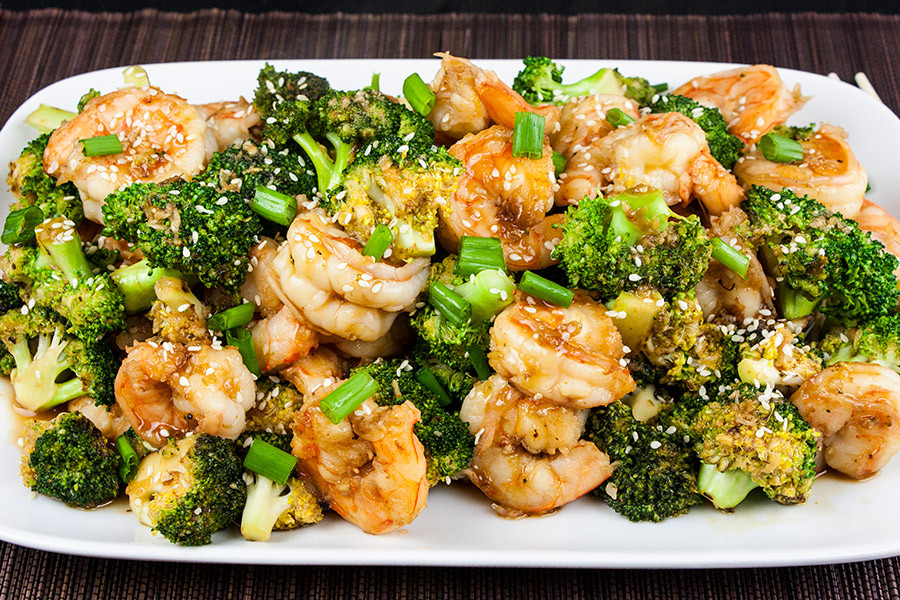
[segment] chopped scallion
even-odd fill
[[[261,374],[258,360],[253,343],[251,332],[242,326],[225,331],[227,345],[233,346],[238,350],[242,357],[244,364],[250,372],[257,376]]]
[[[483,381],[488,379],[491,375],[491,371],[487,357],[484,351],[479,346],[470,346],[466,348],[469,360],[473,367],[479,380]]]
[[[507,270],[502,244],[499,238],[493,238],[469,236],[461,236],[458,257],[454,272],[466,278],[483,270]]]
[[[442,316],[455,325],[463,325],[471,319],[472,306],[445,285],[439,281],[434,281],[429,287],[429,302]]]
[[[711,240],[712,246],[712,257],[720,262],[740,276],[741,278],[746,279],[750,260],[748,257],[720,238],[714,238]]]
[[[207,321],[207,327],[212,330],[225,331],[237,327],[242,327],[247,324],[252,320],[255,310],[255,305],[249,301],[211,316]]]
[[[565,157],[561,154],[559,152],[553,151],[552,156],[552,160],[554,167],[554,172],[557,177],[565,171],[566,161]]]
[[[362,254],[373,257],[376,261],[381,259],[386,251],[393,242],[393,235],[389,227],[379,222],[375,227],[372,234],[362,250]]]
[[[0,241],[5,244],[21,244],[29,242],[35,238],[35,227],[44,221],[44,217],[41,209],[35,206],[30,206],[22,209],[11,211],[5,222]]]
[[[138,466],[140,459],[130,442],[125,435],[121,435],[115,440],[115,445],[119,455],[119,465],[118,472],[123,482],[128,483],[133,479],[137,472]]]
[[[413,73],[405,79],[402,87],[404,96],[414,110],[423,116],[427,116],[430,112],[435,103],[436,98],[434,94],[428,87],[417,73]]]
[[[664,92],[668,90],[668,84],[666,83],[660,83],[658,84],[654,84],[650,86],[656,90],[656,92],[660,93]]]
[[[339,423],[367,399],[377,392],[379,388],[372,376],[364,372],[358,372],[322,399],[319,405],[322,411],[334,425]]]
[[[83,153],[85,157],[100,156],[107,156],[122,153],[123,149],[121,142],[116,135],[111,134],[109,135],[82,139],[80,140],[83,145]]]
[[[438,403],[442,406],[447,406],[452,403],[452,399],[440,383],[433,372],[427,367],[422,366],[415,374],[416,379],[427,389],[433,393],[438,397]]]
[[[527,157],[533,159],[540,159],[543,155],[543,149],[545,118],[541,115],[530,112],[516,112],[515,117],[512,154],[515,157]]]
[[[245,468],[280,484],[284,485],[292,473],[298,461],[296,457],[270,444],[259,438],[254,438],[245,458],[243,464]]]
[[[376,91],[380,91],[380,73],[375,73],[373,72],[370,85],[367,87]]]
[[[562,286],[531,271],[526,271],[519,282],[518,287],[521,291],[552,304],[564,307],[569,307],[573,301],[574,295],[573,291]]]
[[[290,196],[273,190],[264,186],[258,186],[255,191],[255,194],[250,206],[252,210],[266,219],[284,226],[289,226],[298,212],[297,201]]]
[[[619,108],[613,108],[607,111],[606,118],[607,122],[615,128],[623,127],[635,121],[634,119]]]
[[[782,163],[792,162],[802,160],[804,155],[802,145],[798,142],[792,139],[772,133],[763,136],[756,145],[765,158],[770,161]]]

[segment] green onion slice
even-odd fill
[[[635,121],[634,119],[619,108],[613,108],[607,111],[606,118],[607,122],[615,128],[623,127]]]
[[[711,240],[712,246],[712,257],[720,262],[740,276],[743,280],[747,278],[748,269],[750,261],[749,257],[745,255],[720,238],[714,238]]]
[[[241,355],[244,364],[250,372],[257,376],[261,374],[258,360],[253,343],[251,332],[247,329],[243,327],[236,327],[225,332],[226,341],[227,345],[235,347]]]
[[[442,316],[455,325],[462,325],[469,321],[471,317],[472,308],[470,304],[439,281],[434,281],[429,287],[429,302]]]
[[[422,366],[415,374],[416,379],[427,389],[433,393],[438,397],[438,403],[442,406],[447,406],[452,403],[452,399],[442,386],[433,372],[426,366]]]
[[[373,257],[377,260],[381,259],[386,251],[393,242],[393,235],[389,227],[379,222],[375,227],[372,234],[362,250],[362,254]]]
[[[380,73],[373,72],[369,88],[376,91],[380,91]]]
[[[0,241],[5,244],[21,244],[29,242],[35,238],[35,227],[44,221],[44,216],[40,208],[34,206],[30,206],[25,208],[10,212],[6,219]]]
[[[530,112],[516,112],[515,117],[512,154],[515,157],[527,157],[533,159],[540,159],[543,155],[543,149],[545,118],[541,115]]]
[[[110,135],[81,139],[83,146],[83,153],[85,157],[112,155],[122,153],[123,149],[121,142],[116,135],[110,134]]]
[[[798,161],[803,159],[803,148],[800,143],[792,139],[772,133],[763,136],[756,145],[766,160],[783,163]]]
[[[417,73],[413,73],[405,79],[402,88],[404,96],[414,110],[423,116],[427,116],[431,111],[435,103],[436,98],[434,94],[428,87]]]
[[[25,122],[43,133],[48,133],[53,131],[65,122],[75,118],[77,114],[47,105],[40,104],[38,108],[26,117]]]
[[[473,367],[479,380],[483,381],[488,379],[491,375],[491,371],[487,357],[483,349],[477,346],[469,346],[466,348],[469,360]]]
[[[133,479],[137,472],[140,459],[130,442],[125,435],[119,435],[115,442],[115,446],[119,454],[119,465],[118,472],[123,482],[128,483]]]
[[[653,84],[649,87],[655,88],[653,89],[657,91],[655,92],[661,93],[667,91],[669,87],[667,83],[660,83],[658,84]]]
[[[150,84],[148,75],[145,69],[140,66],[135,65],[124,68],[123,72],[124,84],[139,87],[148,87]]]
[[[255,191],[255,195],[250,205],[251,209],[258,214],[268,220],[287,227],[291,224],[298,212],[297,201],[290,196],[273,190],[264,186],[258,186]]]
[[[518,285],[519,290],[552,304],[564,307],[569,307],[573,301],[574,295],[573,291],[562,286],[531,271],[526,271],[523,275]]]
[[[338,424],[367,399],[379,391],[378,385],[369,373],[358,372],[322,399],[320,403],[320,408],[333,424]]]
[[[207,321],[207,327],[214,330],[225,331],[237,327],[242,327],[247,324],[252,320],[255,310],[255,303],[247,302],[242,304],[228,309],[212,316]]]
[[[507,267],[500,238],[493,238],[470,236],[462,236],[460,240],[458,259],[453,272],[466,278],[483,270],[498,270],[507,271]]]
[[[284,485],[292,473],[298,461],[296,457],[270,444],[259,438],[254,438],[245,458],[243,464],[245,468],[280,484]]]
[[[558,152],[553,151],[552,156],[552,160],[554,167],[554,172],[557,177],[562,174],[565,170],[566,162],[567,162],[564,156]]]

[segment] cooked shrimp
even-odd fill
[[[309,327],[307,323],[296,315],[291,308],[284,306],[280,311],[273,315],[258,321],[250,328],[255,351],[261,371],[265,373],[277,370],[289,365],[310,352],[319,342],[319,335]]]
[[[260,314],[264,317],[272,316],[279,311],[284,304],[282,299],[283,295],[280,289],[280,277],[273,267],[278,248],[278,244],[272,238],[262,237],[260,242],[250,249],[250,269],[240,291],[242,298],[247,301],[255,304]]]
[[[443,61],[430,87],[436,96],[435,103],[428,117],[434,124],[436,135],[440,141],[452,143],[468,134],[480,132],[496,122],[512,129],[516,112],[533,112],[545,116],[545,131],[549,133],[555,129],[558,122],[559,110],[556,106],[535,107],[529,104],[517,93],[504,83],[491,71],[484,71],[466,59],[453,56],[448,53],[436,53]]]
[[[459,416],[466,422],[477,441],[473,461],[466,475],[488,497],[502,506],[495,508],[506,516],[534,515],[545,513],[569,503],[601,484],[614,471],[607,456],[591,442],[581,439],[588,412],[523,396],[499,375],[494,375],[486,381],[477,383],[464,401]]]
[[[461,176],[458,190],[441,210],[438,237],[447,250],[456,252],[461,236],[497,237],[502,241],[507,264],[513,270],[541,268],[554,264],[551,253],[561,235],[552,226],[562,222],[562,215],[546,216],[553,203],[555,179],[549,144],[545,141],[541,160],[512,156],[512,130],[498,125],[460,140],[450,148],[450,153],[463,162],[466,172]]]
[[[274,263],[285,296],[295,310],[302,314],[313,326],[323,332],[352,340],[376,341],[387,333],[399,313],[413,306],[427,279],[429,260],[421,257],[398,267],[361,254],[361,246],[317,209],[296,217],[288,232],[287,242],[279,251]]]
[[[134,182],[159,182],[177,176],[189,177],[201,171],[217,147],[214,135],[197,109],[178,96],[164,93],[156,88],[127,87],[90,100],[79,115],[58,128],[51,136],[44,154],[44,169],[50,175],[63,181],[71,181],[81,191],[86,217],[101,223],[103,201],[107,195]],[[122,143],[123,153],[103,156],[84,157],[81,139],[115,134]]]
[[[768,65],[754,65],[724,71],[692,79],[671,93],[677,95],[688,96],[705,105],[718,108],[725,119],[730,133],[738,137],[748,145],[756,142],[775,125],[785,122],[789,116],[800,109],[809,98],[801,96],[799,84],[791,90],[784,84],[775,68]]]
[[[107,439],[114,440],[124,433],[131,426],[118,405],[108,407],[103,405],[96,405],[93,399],[87,396],[82,396],[67,403],[66,407],[68,411],[81,413],[96,426]]]
[[[760,185],[776,191],[788,188],[800,196],[807,195],[819,201],[831,211],[838,212],[848,218],[853,218],[862,206],[868,180],[867,174],[854,155],[846,141],[847,133],[839,127],[823,123],[808,140],[798,142],[803,148],[804,157],[798,164],[767,161],[759,150],[755,149],[739,159],[734,168],[734,173],[739,183],[746,189],[753,185]]]
[[[191,432],[203,432],[232,439],[237,438],[244,426],[246,411],[255,403],[255,385],[253,376],[244,365],[240,353],[233,347],[215,348],[207,343],[189,347],[168,342],[161,344],[149,341],[139,343],[132,347],[120,368],[115,383],[117,404],[134,429],[143,439],[157,448],[165,445],[167,438],[181,436]]]
[[[372,342],[367,342],[359,340],[347,340],[336,336],[326,340],[347,356],[362,359],[372,360],[382,357],[400,356],[408,348],[413,337],[408,322],[405,318],[398,318],[392,325],[386,335]]]
[[[696,287],[696,298],[701,307],[704,317],[730,315],[737,323],[749,318],[758,318],[767,312],[774,315],[774,292],[755,253],[746,251],[742,252],[749,258],[748,276],[745,280],[717,260],[712,260],[708,269]]]
[[[620,362],[625,355],[621,337],[604,305],[578,291],[570,307],[564,308],[548,304],[529,295],[518,293],[515,302],[498,315],[490,332],[492,346],[487,358],[494,370],[528,395],[563,406],[582,409],[608,404],[621,398],[636,388],[627,368]]]
[[[348,417],[337,424],[332,423],[320,409],[320,401],[334,386],[321,388],[306,398],[294,421],[293,453],[299,460],[298,466],[326,497],[332,509],[367,533],[378,534],[388,533],[411,523],[426,506],[428,488],[423,447],[413,432],[413,427],[420,419],[420,412],[410,401],[394,406],[380,407],[369,398]]]
[[[858,224],[860,229],[870,232],[872,238],[877,240],[884,244],[886,250],[900,260],[900,221],[877,204],[864,199],[861,209],[853,218]],[[900,265],[894,272],[896,277],[900,278]]]
[[[555,195],[556,204],[563,206],[576,203],[585,196],[596,197],[603,180],[599,170],[595,165],[596,142],[615,129],[606,121],[606,113],[613,108],[618,108],[634,119],[641,117],[637,104],[624,96],[611,94],[599,94],[571,99],[562,107],[559,130],[551,134],[551,143],[555,151],[561,153],[566,160],[564,172],[559,176],[559,188]]]
[[[261,118],[251,103],[242,97],[237,101],[225,101],[199,105],[195,105],[214,135],[219,151],[224,150],[233,145],[236,141],[254,138],[253,131],[261,127],[262,123]]]
[[[790,398],[805,420],[823,434],[825,462],[831,467],[858,480],[869,477],[883,468],[900,449],[900,375],[882,366],[866,363],[844,362],[825,369],[802,384]]]
[[[307,355],[280,372],[280,376],[291,382],[304,397],[324,386],[329,387],[335,382],[341,379],[344,371],[342,364],[336,353],[328,348],[320,346],[312,351]]]
[[[625,127],[621,127],[597,141],[595,164],[604,178],[605,191],[617,194],[640,185],[662,190],[668,194],[668,202],[673,205],[679,201],[686,202],[696,196],[709,214],[717,215],[740,203],[744,193],[733,176],[711,156],[703,130],[691,120],[678,113],[648,114]]]

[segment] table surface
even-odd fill
[[[179,15],[151,10],[122,14],[90,14],[50,9],[25,12],[0,11],[0,124],[32,93],[57,80],[81,72],[120,65],[184,60],[371,57],[420,58],[442,49],[468,57],[505,58],[536,54],[567,58],[669,59],[771,64],[821,73],[833,71],[846,81],[863,70],[888,106],[897,113],[900,100],[900,16],[799,14],[770,14],[746,16],[651,16],[583,15],[579,16],[447,15],[352,15],[252,14],[214,10]],[[0,599],[63,598],[256,598],[507,598],[519,600],[545,598],[765,599],[872,598],[900,599],[900,559],[806,568],[678,571],[632,571],[403,568],[269,567],[144,563],[65,556],[0,543]]]

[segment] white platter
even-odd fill
[[[409,527],[385,536],[369,536],[332,514],[320,526],[274,535],[270,544],[245,542],[234,529],[215,535],[213,545],[197,548],[177,547],[138,523],[122,502],[94,511],[75,511],[45,497],[33,497],[18,478],[19,452],[15,445],[14,419],[7,410],[0,410],[0,431],[7,432],[0,447],[1,538],[12,543],[56,552],[118,558],[261,564],[351,564],[629,568],[684,568],[780,566],[854,561],[900,555],[900,514],[894,503],[900,494],[900,459],[870,481],[858,483],[827,476],[816,483],[810,501],[804,506],[784,507],[754,496],[730,516],[703,505],[687,515],[658,524],[634,524],[611,512],[602,500],[587,496],[551,516],[513,521],[496,517],[487,499],[469,485],[438,486],[430,491],[427,510]],[[900,213],[900,174],[893,145],[900,137],[900,121],[889,109],[853,86],[805,72],[782,70],[781,75],[791,87],[797,82],[812,99],[790,122],[794,124],[827,121],[846,128],[858,159],[869,172],[872,188],[869,199]],[[252,95],[261,61],[156,64],[145,67],[153,84],[199,103]],[[0,131],[0,164],[6,165],[35,134],[23,119],[41,103],[72,109],[81,95],[91,87],[106,92],[122,85],[121,68],[86,73],[52,84],[24,102]],[[428,82],[438,67],[436,60],[273,61],[278,69],[307,70],[327,76],[335,88],[354,89],[367,85],[373,72],[381,73],[381,88],[388,93],[399,93],[404,77],[415,70]],[[627,61],[565,61],[567,78],[578,79],[603,66],[617,66],[621,72],[676,86],[694,76],[729,67],[718,63]],[[509,82],[522,62],[484,60],[476,63],[495,70]],[[4,220],[11,197],[4,187],[0,197],[0,218]]]

